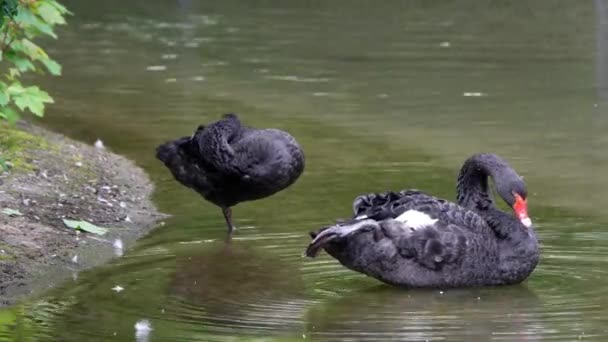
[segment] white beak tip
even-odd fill
[[[532,226],[532,222],[530,218],[529,217],[525,217],[527,218],[521,219],[521,221],[524,226],[528,228]]]

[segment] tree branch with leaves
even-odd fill
[[[37,45],[33,41],[36,37],[47,36],[57,39],[54,29],[56,25],[66,25],[65,17],[71,13],[56,0],[0,0],[0,118],[13,123],[20,119],[20,113],[27,111],[41,118],[44,114],[45,103],[53,103],[52,97],[45,91],[34,85],[24,86],[19,79],[25,72],[36,72],[42,74],[46,72],[55,75],[61,75],[61,66],[47,55],[43,48]]]

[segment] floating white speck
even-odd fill
[[[206,243],[210,243],[216,241],[213,239],[206,239],[204,240],[185,241],[182,241],[178,243],[181,244],[185,244],[183,245],[192,244],[197,244]]]
[[[441,294],[445,293],[443,291],[439,291],[440,295]]]
[[[218,22],[218,20],[207,15],[203,15],[200,17],[202,25],[216,25]]]
[[[128,216],[126,216],[125,221],[126,222],[132,222],[131,218]]]
[[[163,59],[167,60],[171,60],[176,59],[178,55],[176,54],[164,54],[160,57]]]
[[[125,289],[121,286],[119,285],[117,285],[115,286],[110,290],[116,291],[114,292],[118,293],[124,290]]]
[[[293,75],[275,75],[271,76],[267,76],[268,79],[277,80],[287,81],[300,82],[311,83],[324,82],[328,82],[331,80],[328,78],[323,78],[301,77]]]
[[[216,61],[212,62],[202,63],[203,68],[204,67],[215,66],[224,66],[228,64],[227,62],[223,61]]]
[[[191,78],[193,79],[191,80],[195,81],[200,82],[205,80],[205,77],[203,76],[196,76]]]
[[[168,83],[173,83],[177,82],[177,79],[175,78],[169,78],[165,79],[165,82]]]
[[[486,96],[487,94],[480,92],[465,92],[464,91],[463,96],[468,97],[477,97]]]
[[[152,65],[147,67],[146,70],[151,71],[164,71],[168,68],[164,65]]]
[[[201,45],[197,42],[188,42],[183,45],[187,48],[197,48]]]
[[[77,162],[74,164],[78,167],[82,167],[83,165],[83,163],[81,162]]]
[[[446,48],[451,46],[451,43],[447,41],[443,41],[445,42],[442,42],[438,45],[441,47]]]
[[[380,93],[382,94],[377,94],[377,97],[380,98],[388,98],[389,96],[389,95],[385,93]]]
[[[151,324],[148,320],[139,320],[135,325],[135,336],[137,341],[147,341],[151,331],[153,330]]]
[[[325,92],[315,92],[311,95],[318,97],[325,97],[330,95],[329,93]]]
[[[116,239],[113,244],[114,252],[115,256],[120,257],[123,255],[123,243],[121,239]]]
[[[113,247],[116,248],[123,249],[123,243],[121,239],[116,239],[113,244]]]
[[[99,139],[97,139],[94,145],[96,147],[94,148],[100,149],[104,149],[105,147],[103,142]]]
[[[78,255],[74,255],[72,259],[70,260],[74,263],[78,263]]]

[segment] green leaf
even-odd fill
[[[25,53],[29,57],[35,60],[40,60],[49,58],[45,51],[40,47],[34,43],[30,40],[25,38],[21,40],[21,51]],[[16,45],[14,48],[17,49]]]
[[[15,105],[21,110],[29,109],[32,113],[40,117],[44,116],[44,103],[54,103],[53,99],[49,95],[49,94],[35,86],[30,86],[15,94],[12,94]]]
[[[25,35],[32,39],[35,36],[40,33],[45,34],[54,38],[57,38],[51,26],[36,16],[29,10],[21,10],[15,18],[15,21],[19,23],[23,27]]]
[[[14,64],[18,71],[22,72],[26,72],[32,70],[36,70],[36,66],[30,60],[30,58],[34,59],[41,58],[38,56],[29,57],[29,50],[28,52],[20,41],[16,41],[11,44],[9,49],[5,53],[5,59],[10,62]]]
[[[21,73],[18,69],[14,68],[9,68],[9,77],[11,80],[15,78],[16,77],[21,75]]]
[[[18,95],[24,92],[25,92],[25,87],[24,89],[20,82],[16,81],[15,80],[7,89],[7,91],[13,96]]]
[[[1,211],[4,214],[13,217],[20,216],[24,215],[19,211],[14,209],[8,208],[6,208]]]
[[[58,76],[56,75],[61,75],[61,65],[54,61],[55,60],[48,59],[44,59],[46,60],[41,60],[41,63],[43,63],[49,72],[53,75]]]
[[[16,111],[9,107],[3,107],[5,108],[0,108],[0,116],[12,124],[16,123],[19,119],[19,115]]]
[[[1,15],[2,17],[6,16],[10,18],[14,17],[18,12],[18,0],[3,0],[0,2],[1,6]]]
[[[42,18],[43,20],[52,25],[59,24],[64,24],[66,23],[64,18],[58,9],[58,8],[46,2],[44,2],[39,5],[37,9],[38,13]]]
[[[74,229],[83,231],[99,235],[103,235],[107,233],[108,229],[101,227],[99,227],[86,221],[79,221],[63,219],[64,224],[68,227]]]
[[[20,67],[26,65],[26,57],[34,61],[38,61],[45,65],[46,69],[53,75],[61,75],[61,66],[53,60],[49,58],[48,54],[40,47],[28,39],[24,38],[13,43],[10,50],[7,53],[6,59],[17,65],[20,71],[36,70],[36,67],[30,63],[30,68]]]
[[[48,0],[48,3],[55,7],[62,15],[65,14],[72,14],[67,8],[59,3],[55,0]]]
[[[25,72],[33,70],[36,70],[36,66],[29,60],[20,56],[7,54],[7,58],[6,59],[14,64],[17,69],[21,72]]]

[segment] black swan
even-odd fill
[[[270,196],[286,188],[295,182],[303,171],[305,160],[303,152],[294,138],[286,132],[276,129],[258,129],[242,126],[237,114],[226,114],[218,121],[206,126],[200,125],[191,137],[185,137],[162,144],[156,148],[156,156],[171,172],[176,180],[197,192],[207,200],[221,208],[230,234],[234,231],[231,215],[231,207],[241,202],[255,200]]]
[[[527,211],[527,191],[523,179],[501,158],[493,154],[476,154],[465,161],[458,177],[457,194],[458,204],[434,197],[417,190],[363,195],[356,198],[353,204],[354,218],[309,234],[313,239],[306,251],[307,256],[314,257],[323,249],[347,268],[367,275],[389,284],[411,288],[441,288],[515,284],[524,281],[535,268],[539,260],[539,244]],[[514,216],[495,207],[488,185],[488,176],[493,179],[497,192],[515,212]]]

